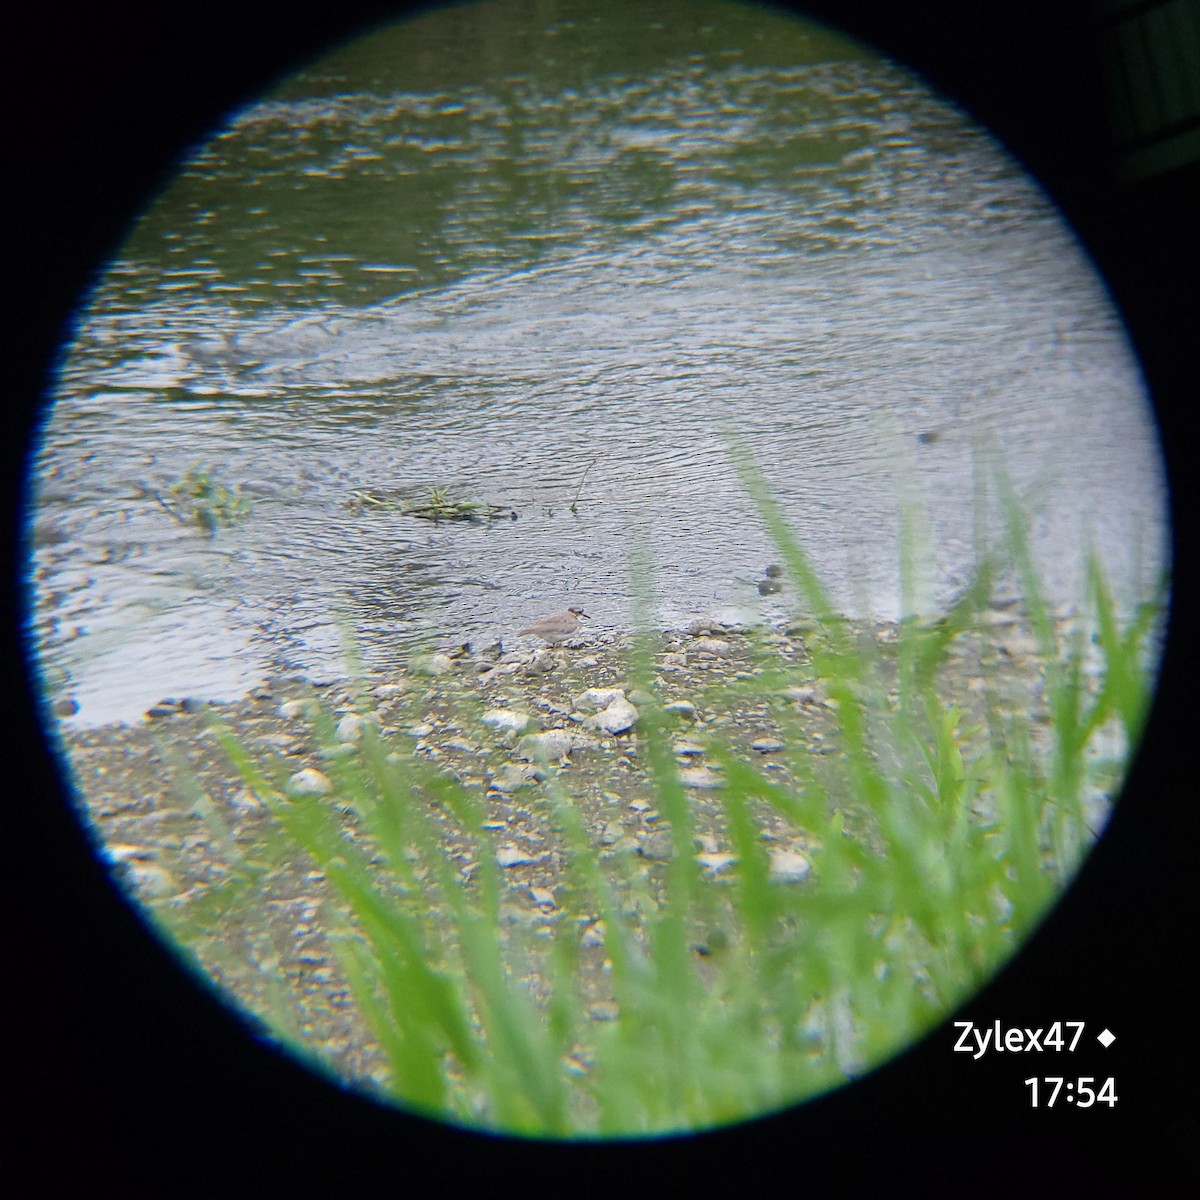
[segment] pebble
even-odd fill
[[[690,651],[703,657],[726,658],[732,654],[732,648],[729,642],[719,638],[699,637],[691,644]]]
[[[517,745],[518,751],[528,759],[553,761],[565,758],[574,750],[592,748],[597,744],[593,740],[573,731],[560,729],[522,736]]]
[[[502,868],[510,868],[522,865],[530,865],[536,863],[538,859],[530,856],[511,843],[498,848],[496,855],[496,862]]]
[[[603,920],[598,920],[586,928],[581,937],[581,944],[588,948],[596,948],[604,945],[605,927]]]
[[[348,713],[342,717],[336,728],[336,737],[340,742],[351,745],[356,745],[361,741],[364,718],[355,713]]]
[[[625,834],[624,828],[619,821],[610,821],[605,826],[599,838],[600,844],[604,846],[611,846],[618,842]]]
[[[674,701],[664,705],[663,712],[670,715],[676,715],[681,716],[690,721],[694,721],[697,715],[697,711],[694,704],[689,701]]]
[[[621,693],[621,698],[614,700],[604,711],[584,721],[587,727],[601,729],[610,734],[615,735],[628,731],[636,724],[640,715],[636,707],[627,701]]]
[[[332,782],[321,772],[313,768],[304,768],[291,776],[288,781],[286,790],[293,795],[326,795],[333,791]]]
[[[506,794],[510,794],[529,783],[529,777],[523,768],[511,763],[505,765],[491,774],[491,786],[494,790]]]
[[[583,712],[592,713],[604,710],[618,700],[622,701],[626,699],[626,695],[623,689],[617,688],[590,688],[576,697],[572,702],[575,708]]]
[[[131,861],[124,865],[126,877],[138,888],[154,898],[162,898],[174,894],[177,890],[177,885],[170,872],[157,864],[137,861]]]
[[[771,851],[769,871],[771,879],[778,882],[801,882],[811,873],[812,865],[807,857],[797,852],[782,850]]]
[[[522,734],[532,726],[535,720],[527,714],[521,713],[514,710],[497,708],[489,710],[482,715],[481,721],[505,734]]]
[[[558,665],[553,651],[546,649],[537,649],[526,663],[525,670],[526,675],[543,675],[553,672]]]
[[[706,871],[710,876],[715,875],[729,866],[737,862],[737,855],[726,852],[706,852],[696,855],[696,860]]]
[[[722,787],[722,779],[706,766],[684,768],[679,771],[680,779],[684,786],[698,790],[714,790]]]
[[[757,752],[764,754],[772,753],[780,751],[785,748],[785,743],[779,739],[767,737],[758,739],[751,743],[751,748]]]
[[[661,830],[650,834],[640,844],[640,849],[642,856],[653,861],[669,861],[673,855],[673,842],[671,833],[665,830]]]

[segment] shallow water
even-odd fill
[[[1039,191],[987,136],[898,68],[821,30],[752,9],[662,4],[595,8],[579,0],[516,24],[506,4],[440,12],[340,51],[243,113],[198,153],[137,227],[79,319],[37,452],[32,530],[37,642],[50,696],[74,698],[81,723],[132,718],[166,694],[230,698],[280,667],[320,677],[341,671],[340,620],[348,624],[368,662],[392,662],[418,644],[505,639],[539,613],[579,602],[602,629],[629,623],[631,534],[649,533],[661,624],[700,614],[768,620],[795,609],[794,592],[760,598],[754,581],[776,556],[728,459],[726,432],[742,438],[839,602],[854,612],[896,613],[900,496],[914,494],[928,509],[925,605],[941,603],[965,582],[974,554],[974,446],[995,443],[1033,516],[1038,558],[1056,603],[1078,600],[1081,554],[1094,543],[1126,603],[1144,597],[1167,562],[1165,486],[1149,401],[1114,309],[1077,243]],[[175,522],[153,498],[199,464],[253,495],[251,516],[211,538]],[[426,495],[432,486],[515,510],[517,521],[432,525],[396,511],[356,512],[346,505],[358,489]],[[476,30],[481,54],[444,53]]]

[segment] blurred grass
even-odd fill
[[[907,614],[887,648],[842,619],[753,464],[735,447],[734,462],[801,596],[811,665],[775,666],[744,689],[820,680],[833,711],[837,743],[822,754],[808,747],[798,707],[781,708],[789,788],[728,744],[709,747],[724,781],[719,793],[733,865],[710,872],[697,858],[689,799],[670,743],[671,722],[656,705],[643,705],[636,735],[673,848],[659,888],[627,858],[601,856],[556,768],[549,764],[538,804],[565,846],[561,918],[542,936],[502,922],[503,889],[481,797],[364,724],[357,751],[328,760],[336,798],[288,795],[284,779],[264,773],[228,729],[217,735],[249,787],[273,812],[281,838],[307,852],[340,898],[333,943],[359,1009],[387,1058],[387,1092],[397,1103],[440,1119],[521,1135],[558,1138],[645,1135],[710,1127],[785,1107],[870,1069],[945,1017],[1013,953],[1074,875],[1094,834],[1084,819],[1098,734],[1117,732],[1119,747],[1136,748],[1152,690],[1152,637],[1164,598],[1145,602],[1123,621],[1095,554],[1087,563],[1089,617],[1063,632],[1039,586],[1021,508],[1000,472],[994,474],[1006,533],[1003,550],[981,548],[975,576],[956,604],[934,621]],[[1048,718],[1044,729],[989,690],[982,724],[967,717],[969,697],[946,695],[956,643],[989,638],[985,614],[1004,568],[1021,583],[1020,625],[1036,641]],[[805,837],[812,869],[800,883],[775,878],[762,824],[773,813]],[[600,1020],[581,989],[581,934],[602,935],[612,1007]],[[647,694],[656,691],[651,643],[636,638],[629,678]],[[648,629],[651,563],[635,551],[639,628]],[[443,850],[448,830],[465,846],[474,869],[465,879]],[[902,522],[904,594],[911,596],[913,517]],[[304,1048],[297,1022],[282,1011],[273,1020],[281,1037]],[[333,720],[322,712],[316,730],[323,745],[335,745]],[[728,684],[719,703],[734,711],[743,694]]]

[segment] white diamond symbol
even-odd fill
[[[1097,1038],[1106,1049],[1116,1040],[1115,1036],[1106,1028]]]

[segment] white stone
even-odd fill
[[[627,699],[624,690],[619,688],[590,688],[574,698],[572,702],[575,708],[581,711],[592,713],[598,712],[607,708],[616,701]]]
[[[569,730],[555,729],[536,734],[527,735],[519,740],[517,747],[520,754],[533,761],[556,761],[565,758],[574,750],[594,747],[596,742],[582,734]]]
[[[777,738],[768,738],[759,738],[751,744],[751,748],[760,753],[766,754],[780,751],[785,748],[785,743]]]
[[[504,733],[515,734],[523,733],[534,724],[533,718],[526,714],[507,709],[491,709],[483,714],[481,718],[482,722]]]
[[[711,875],[715,875],[737,861],[737,856],[731,853],[723,852],[707,852],[696,855],[696,861]]]
[[[638,709],[622,697],[615,700],[603,711],[588,719],[585,723],[588,727],[601,729],[610,734],[616,735],[632,728],[639,718]]]
[[[288,781],[287,790],[291,795],[328,795],[333,789],[332,782],[321,772],[313,768],[305,768],[292,775]]]
[[[536,859],[531,857],[514,845],[506,844],[498,849],[496,856],[496,861],[501,868],[509,868],[520,865],[527,865],[535,863]]]
[[[785,850],[773,850],[770,855],[770,879],[779,882],[800,882],[810,874],[812,867],[810,860],[802,854]]]
[[[682,768],[679,773],[681,782],[687,787],[698,790],[713,790],[721,787],[723,781],[709,767],[696,767]]]
[[[341,743],[356,744],[361,741],[364,719],[356,713],[349,713],[342,717],[336,728],[336,736]]]

